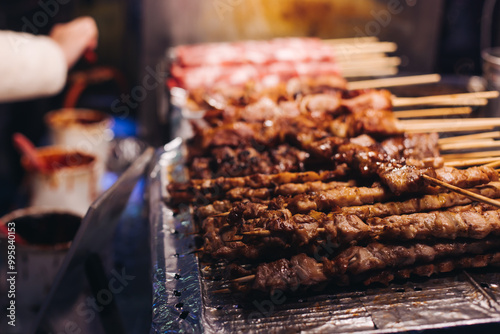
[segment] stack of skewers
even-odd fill
[[[341,73],[345,77],[358,77],[392,75],[396,74],[401,61],[399,57],[391,57],[386,54],[394,51],[398,48],[395,43],[387,42],[380,42],[376,37],[333,40],[322,40],[315,38],[286,38],[267,41],[256,41],[204,44],[176,47],[171,54],[174,60],[170,69],[171,75],[169,87],[180,87],[191,90],[222,85],[226,86],[244,85],[250,81],[256,82],[265,86],[273,85],[288,78],[301,76],[313,77],[319,75],[337,75]]]
[[[288,291],[331,283],[339,284],[389,282],[396,278],[408,278],[412,275],[427,276],[457,269],[500,265],[500,200],[500,181],[496,170],[498,158],[486,153],[451,153],[443,156],[440,152],[466,148],[490,148],[496,146],[499,133],[491,130],[500,125],[500,119],[434,119],[425,117],[469,114],[471,110],[467,105],[483,105],[486,99],[498,97],[497,91],[417,98],[396,98],[387,91],[372,88],[397,85],[392,79],[348,83],[336,74],[281,78],[276,85],[263,85],[254,81],[238,86],[192,87],[188,104],[196,110],[203,110],[202,118],[192,123],[196,134],[188,143],[189,153],[187,163],[190,179],[187,183],[171,183],[168,188],[172,205],[190,204],[198,232],[205,244],[197,252],[209,268],[225,266],[225,282],[220,291]],[[440,133],[488,130],[478,134],[441,138]],[[432,109],[394,111],[394,108],[432,104]],[[418,77],[415,82],[436,79]]]

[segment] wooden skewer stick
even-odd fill
[[[271,231],[267,230],[255,230],[253,231],[243,232],[242,235],[249,236],[269,236],[273,233]],[[317,228],[317,232],[321,233],[325,232],[325,228]]]
[[[349,44],[342,44],[332,45],[332,47],[335,51],[335,57],[341,57],[346,56],[354,54],[371,53],[377,53],[381,52],[385,53],[389,52],[393,52],[397,50],[397,44],[392,42],[377,42],[373,43],[369,43]]]
[[[413,85],[431,83],[438,82],[441,80],[441,76],[438,74],[429,74],[427,75],[410,76],[400,77],[385,78],[379,79],[350,82],[346,85],[348,90],[364,89],[372,88],[393,87],[398,86]]]
[[[474,131],[491,130],[496,126],[489,126],[485,124],[481,125],[477,125],[471,124],[473,125],[464,125],[460,126],[456,125],[452,127],[442,128],[435,127],[431,129],[423,127],[412,127],[404,128],[403,131],[410,133],[421,133],[438,132],[442,133],[451,132],[465,132]]]
[[[457,106],[484,106],[488,104],[488,100],[482,98],[478,99],[474,99],[468,98],[470,99],[460,99],[452,100],[450,99],[441,101],[437,101],[430,103],[425,103],[421,105],[438,106],[446,106],[450,107]],[[416,104],[419,105],[421,104]],[[405,107],[407,106],[402,106]]]
[[[271,232],[268,230],[255,230],[253,231],[243,232],[242,235],[249,236],[267,236],[271,235]]]
[[[499,150],[496,150],[492,151],[482,151],[478,152],[458,153],[443,154],[440,156],[446,160],[452,160],[480,158],[487,157],[494,157],[500,155],[500,151]]]
[[[499,91],[487,91],[483,92],[479,92],[458,94],[440,95],[408,98],[393,97],[392,101],[394,107],[398,107],[418,105],[433,104],[441,104],[450,101],[462,100],[487,99],[497,98],[499,95]]]
[[[386,67],[398,67],[401,63],[401,59],[398,57],[386,57],[382,58],[369,59],[357,60],[353,60],[342,62],[337,62],[342,71],[352,70],[364,68],[368,69]]]
[[[486,124],[490,123],[494,126],[500,125],[500,117],[496,117],[494,118],[469,118],[447,119],[422,119],[404,120],[400,121],[401,124],[408,125],[426,125],[433,124],[431,125],[437,124],[441,126],[451,125],[460,124],[458,125],[475,123],[478,124]]]
[[[380,76],[395,75],[399,72],[397,67],[389,67],[388,68],[384,68],[362,69],[349,69],[345,71],[342,71],[342,75],[346,78],[361,77],[369,77]]]
[[[492,199],[472,192],[452,185],[446,183],[436,179],[424,174],[423,178],[432,183],[460,194],[477,201],[495,206],[496,207],[500,208],[500,202]]]
[[[440,149],[444,151],[447,150],[474,149],[472,148],[500,147],[500,141],[489,140],[485,139],[486,140],[478,140],[467,142],[460,142],[445,144],[440,145]]]
[[[339,62],[348,62],[349,60],[354,61],[367,61],[375,59],[387,58],[388,57],[386,53],[367,53],[365,54],[354,54],[344,58],[340,57],[336,57],[336,61]]]
[[[497,157],[479,158],[476,159],[462,160],[447,161],[443,164],[446,166],[453,167],[465,167],[482,165],[494,162],[496,162],[500,161],[500,156],[495,156]]]
[[[229,289],[225,288],[226,289],[220,289],[212,292],[215,294],[228,294],[233,292]]]
[[[486,164],[485,166],[487,167],[496,168],[500,167],[500,160],[498,161]]]
[[[341,58],[336,57],[336,62],[340,64],[347,64],[350,62],[370,62],[375,60],[376,61],[382,61],[389,58],[386,53],[373,53],[369,54],[361,54],[349,55],[349,57]]]
[[[256,275],[248,275],[250,276],[246,276],[235,279],[230,281],[232,283],[247,283],[253,281],[256,277]]]
[[[204,252],[204,248],[203,247],[192,251],[186,254],[189,254],[187,255],[195,254],[199,253]]]
[[[439,139],[438,142],[440,144],[445,144],[455,142],[467,141],[479,139],[495,138],[499,138],[500,136],[500,131],[495,131],[491,132],[486,132],[468,135],[456,136],[444,138]]]
[[[472,108],[468,107],[456,107],[454,108],[444,108],[422,109],[395,111],[393,112],[394,116],[399,119],[404,118],[432,117],[444,116],[459,115],[466,115],[472,113]]]
[[[328,39],[324,39],[323,41],[324,43],[333,44],[357,44],[374,43],[379,42],[378,38],[374,36],[370,36],[368,37],[358,37],[348,38]]]
[[[398,122],[405,125],[421,125],[438,124],[439,126],[443,126],[459,124],[469,124],[473,123],[480,124],[486,124],[489,122],[493,124],[493,126],[498,126],[500,123],[500,117],[493,117],[489,118],[464,118],[442,119],[420,119],[402,120]]]
[[[472,119],[454,119],[432,120],[407,120],[399,122],[399,126],[402,131],[413,132],[444,132],[467,131],[481,130],[488,129],[492,129],[497,126],[500,126],[500,118],[476,118]]]
[[[442,105],[447,106],[484,106],[488,104],[488,100],[486,99],[459,99],[455,100],[449,100],[441,102],[437,102],[430,105],[438,106]]]

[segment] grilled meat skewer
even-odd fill
[[[439,261],[431,264],[418,265],[411,267],[393,270],[384,270],[378,273],[369,274],[367,278],[361,279],[366,286],[374,283],[381,283],[387,285],[394,279],[409,279],[412,275],[428,277],[434,274],[447,273],[459,269],[480,268],[490,266],[500,266],[500,252],[499,252],[471,256],[467,256]],[[350,281],[360,281],[360,278],[350,277]],[[348,280],[343,280],[343,284],[349,284],[349,277]]]
[[[234,178],[223,178],[204,180],[192,180],[186,183],[172,183],[168,187],[173,203],[184,203],[196,200],[200,200],[202,205],[206,205],[210,202],[225,196],[225,193],[234,188],[250,188],[254,189],[265,188],[271,188],[286,184],[289,192],[299,192],[292,188],[302,186],[292,184],[298,183],[322,181],[328,182],[346,172],[339,170],[318,173],[314,172],[292,173],[283,173],[271,175],[265,175],[259,174],[251,176]],[[484,166],[479,167],[472,167],[464,170],[460,170],[450,167],[435,170],[437,179],[461,188],[470,188],[482,184],[498,180],[498,174],[494,169]],[[314,201],[315,196],[307,194],[303,194],[301,198],[308,201]],[[399,189],[401,190],[411,185],[405,186],[402,180],[396,180]],[[240,191],[239,198],[253,197]],[[404,173],[402,168],[392,175],[395,179],[398,173]],[[313,207],[309,210],[318,210]],[[371,203],[365,201],[364,204]]]
[[[313,254],[326,244],[332,253],[336,253],[339,247],[355,243],[363,243],[372,240],[386,241],[447,239],[454,240],[458,238],[481,239],[491,235],[500,235],[500,210],[490,210],[484,211],[481,206],[453,207],[446,211],[434,211],[427,213],[416,213],[408,215],[395,215],[384,218],[370,218],[365,222],[355,215],[328,214],[313,212],[308,215],[292,215],[286,210],[278,210],[268,213],[267,217],[243,220],[239,224],[231,225],[223,218],[207,218],[203,223],[205,245],[204,253],[214,258],[229,260],[240,259],[248,259],[252,260],[269,257],[268,253],[273,249],[284,249],[289,255],[302,251]],[[243,239],[235,239],[239,235],[243,235]],[[267,232],[260,235],[258,231]]]
[[[424,244],[419,243],[407,245],[385,245],[378,243],[372,243],[365,247],[354,246],[346,250],[331,260],[324,258],[319,261],[304,254],[293,256],[290,260],[282,259],[269,263],[260,264],[254,271],[255,275],[249,276],[252,280],[252,289],[259,290],[272,293],[277,290],[286,291],[295,291],[301,286],[309,286],[346,276],[357,276],[374,271],[392,268],[399,268],[432,263],[436,261],[457,258],[466,255],[478,255],[498,249],[500,241],[492,239],[469,242]]]

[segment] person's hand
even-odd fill
[[[81,17],[67,23],[55,25],[52,29],[49,36],[61,47],[67,61],[68,68],[71,68],[87,50],[93,50],[97,47],[98,37],[98,31],[97,26],[93,18],[89,17]]]

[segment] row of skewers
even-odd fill
[[[445,151],[494,147],[499,133],[493,131],[477,134],[439,138],[438,132],[490,130],[500,125],[497,119],[456,119],[437,120],[418,118],[471,113],[471,109],[462,105],[483,105],[485,99],[498,97],[498,92],[416,98],[396,98],[387,91],[369,88],[397,83],[372,81],[350,84],[338,76],[328,75],[311,78],[293,78],[265,88],[250,84],[232,89],[208,88],[190,90],[188,104],[194,111],[203,110],[193,123],[196,135],[188,143],[189,153],[187,164],[190,182],[169,184],[171,206],[191,205],[197,230],[205,245],[197,251],[206,267],[205,273],[211,278],[224,277],[221,292],[258,290],[272,292],[277,290],[294,291],[300,287],[319,287],[332,282],[338,284],[388,282],[396,278],[407,278],[413,275],[427,276],[460,268],[500,265],[500,201],[500,185],[495,158],[465,153],[440,154]],[[393,111],[397,107],[428,104],[438,108],[407,111]],[[457,169],[452,166],[468,167],[487,162],[495,165]],[[442,108],[447,105],[461,106],[457,108]]]
[[[382,42],[373,37],[347,39],[333,40],[322,40],[315,38],[286,38],[263,41],[249,41],[226,43],[212,43],[193,45],[179,46],[173,49],[171,53],[173,59],[170,71],[171,75],[168,85],[172,87],[179,87],[190,90],[203,89],[216,86],[225,88],[244,85],[251,81],[263,86],[272,86],[279,82],[295,77],[315,77],[321,75],[338,75],[342,73],[343,77],[357,77],[395,75],[402,60],[398,57],[387,56],[397,49],[397,44],[389,42]]]

